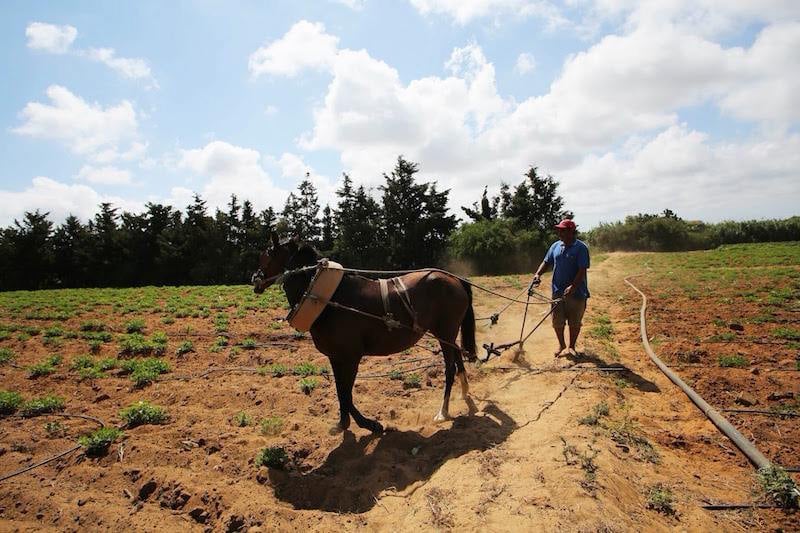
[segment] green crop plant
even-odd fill
[[[278,435],[283,427],[284,423],[283,419],[279,417],[268,417],[261,420],[260,424],[261,434],[266,435],[273,436]]]
[[[125,423],[126,427],[131,428],[147,424],[162,424],[166,422],[168,418],[166,410],[162,407],[150,403],[143,400],[130,405],[119,412],[119,416]]]
[[[307,395],[311,393],[318,385],[318,379],[311,377],[303,377],[299,382],[299,387],[302,392]]]
[[[282,469],[288,464],[288,456],[284,448],[280,447],[268,447],[261,450],[255,458],[255,466],[259,468],[263,466],[278,469]]]
[[[12,391],[0,390],[0,416],[4,416],[12,414],[16,412],[22,402],[22,398],[19,393]]]
[[[749,366],[749,361],[746,357],[736,354],[738,355],[724,355],[719,357],[719,366],[727,368],[743,368]]]
[[[16,355],[10,348],[0,347],[0,365],[4,365],[8,363],[12,362],[16,359]]]
[[[176,351],[176,355],[181,356],[190,353],[195,352],[195,350],[192,341],[187,340],[182,342],[179,346]]]
[[[89,434],[79,438],[79,443],[85,450],[86,455],[92,457],[98,457],[106,454],[111,444],[117,439],[121,437],[123,433],[120,429],[113,427],[103,427]]]
[[[28,418],[45,414],[63,411],[65,406],[65,402],[63,398],[52,395],[48,395],[46,396],[29,400],[22,403],[19,408],[21,416]]]
[[[125,329],[126,333],[142,333],[145,328],[145,324],[144,320],[140,319],[134,319],[125,323]]]
[[[405,376],[403,380],[403,388],[407,389],[414,388],[421,388],[421,376],[416,373],[410,373]]]

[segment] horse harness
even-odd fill
[[[411,317],[413,322],[412,329],[419,334],[425,330],[419,326],[416,313],[410,300],[408,290],[400,277],[395,277],[390,279],[382,278],[378,280],[384,309],[384,321],[388,329],[391,330],[395,328],[404,327],[404,325],[395,319],[390,307],[389,296],[389,284],[392,284],[401,302]]]

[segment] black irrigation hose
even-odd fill
[[[54,461],[71,453],[83,447],[79,444],[69,449],[59,453],[56,455],[34,464],[4,475],[0,476],[0,482],[7,480]],[[39,416],[58,416],[72,418],[79,418],[89,420],[99,424],[101,428],[105,427],[105,423],[98,418],[87,415],[64,413],[49,413],[40,415],[36,417],[16,417],[22,419],[36,418]]]

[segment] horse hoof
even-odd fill
[[[342,433],[346,430],[340,426],[342,425],[336,424],[329,429],[329,434],[332,435],[337,435]]]
[[[450,418],[447,414],[443,413],[441,411],[435,415],[433,420],[436,422],[442,422],[446,421]]]
[[[374,423],[369,424],[367,428],[368,429],[374,434],[381,434],[384,432],[384,428],[381,424],[377,422],[372,422]]]

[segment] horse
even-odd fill
[[[386,309],[379,281],[346,271],[328,304],[311,326],[310,331],[316,349],[328,357],[334,375],[340,411],[339,423],[334,431],[348,430],[351,414],[358,426],[374,433],[382,433],[384,429],[380,423],[361,414],[353,403],[352,391],[362,356],[387,356],[413,347],[427,331],[439,340],[445,366],[445,384],[442,406],[433,419],[438,422],[449,419],[449,403],[451,389],[457,374],[461,385],[462,398],[469,403],[469,389],[462,351],[470,362],[475,360],[475,324],[471,286],[466,282],[441,270],[432,269],[404,274],[395,286],[404,288],[405,296],[398,290],[388,292],[389,312],[398,320],[384,320]],[[272,233],[271,246],[260,254],[259,269],[252,277],[254,292],[260,294],[279,277],[283,277],[283,287],[289,304],[294,308],[303,297],[314,275],[313,266],[322,258],[315,248],[294,238],[282,241]],[[454,343],[461,330],[461,349]]]

